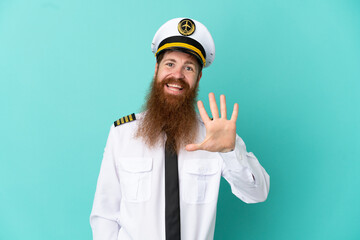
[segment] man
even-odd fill
[[[194,108],[199,82],[202,76],[202,69],[211,65],[215,56],[215,46],[212,38],[205,26],[195,20],[178,18],[168,21],[157,32],[152,43],[152,49],[157,59],[152,87],[148,95],[144,113],[134,114],[118,119],[111,128],[105,149],[90,219],[94,239],[100,240],[151,239],[157,240],[162,239],[173,240],[177,239],[196,240],[213,239],[218,195],[221,175],[229,182],[233,193],[244,202],[251,203],[265,201],[269,190],[269,177],[254,155],[246,151],[245,144],[236,133],[236,121],[238,113],[238,104],[235,104],[231,119],[227,119],[225,96],[220,95],[220,114],[213,93],[209,94],[210,107],[213,118],[209,117],[201,101],[197,102],[200,118]]]

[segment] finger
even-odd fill
[[[186,145],[185,149],[188,151],[191,151],[202,150],[201,145],[202,144],[190,144]]]
[[[214,93],[209,93],[209,98],[210,108],[212,115],[213,118],[216,119],[214,118],[219,118],[219,114],[218,107],[216,102]]]
[[[236,121],[238,116],[239,105],[236,103],[235,102],[233,112],[231,117],[231,121]]]
[[[204,107],[203,102],[199,100],[197,103],[197,104],[201,118],[205,124],[206,123],[209,121],[210,121],[210,119]]]
[[[227,119],[227,113],[226,104],[226,100],[225,95],[221,95],[220,98],[220,104],[221,118]]]

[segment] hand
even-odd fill
[[[215,98],[214,93],[209,93],[209,99],[210,107],[213,118],[213,120],[210,119],[201,100],[197,102],[200,115],[205,125],[206,131],[206,135],[205,139],[202,143],[196,144],[189,144],[184,148],[188,151],[204,150],[212,152],[227,152],[231,151],[235,148],[236,130],[236,122],[238,114],[238,103],[234,104],[233,112],[230,120],[227,120],[226,100],[224,95],[220,95],[220,105],[221,117],[219,117],[219,113]]]

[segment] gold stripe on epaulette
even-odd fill
[[[119,119],[114,122],[114,126],[116,127],[122,124],[134,121],[136,120],[136,117],[134,113],[123,117]]]

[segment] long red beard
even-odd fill
[[[195,104],[198,91],[198,85],[191,89],[187,83],[181,79],[166,79],[161,82],[157,82],[157,75],[153,80],[152,85],[146,99],[147,99],[144,109],[145,111],[144,116],[140,121],[139,127],[135,136],[143,138],[148,146],[153,147],[158,144],[162,143],[164,138],[162,134],[166,134],[168,140],[176,151],[187,144],[192,143],[195,139],[197,131],[197,117],[195,109]],[[172,95],[164,92],[164,86],[169,83],[175,83],[181,85],[183,88],[184,94],[178,95]]]

